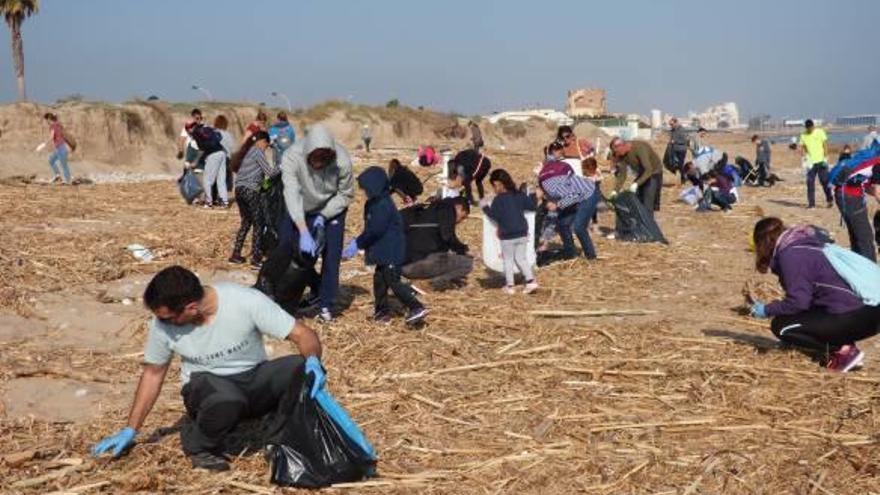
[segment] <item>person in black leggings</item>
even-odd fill
[[[828,367],[831,371],[846,372],[862,365],[864,354],[855,343],[877,334],[880,329],[880,306],[867,305],[835,269],[823,252],[823,248],[830,240],[826,232],[811,226],[795,226],[787,229],[779,218],[768,217],[761,220],[755,225],[753,237],[755,243],[756,267],[759,272],[771,271],[778,276],[786,294],[783,299],[767,303],[752,301],[751,314],[758,318],[773,318],[770,331],[783,342],[826,354]],[[880,277],[880,267],[876,267],[877,273],[866,275]]]

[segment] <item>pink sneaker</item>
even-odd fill
[[[523,291],[524,294],[530,294],[532,293],[540,287],[536,281],[532,281],[527,283],[526,283],[524,288]]]
[[[832,354],[826,366],[828,370],[842,373],[846,373],[856,368],[862,367],[865,354],[854,345],[846,345],[842,347],[837,351]]]
[[[514,287],[510,286],[505,286],[503,290],[505,294],[511,295],[515,294],[515,290]]]

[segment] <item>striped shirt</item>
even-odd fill
[[[236,178],[235,183],[236,187],[243,187],[254,190],[259,190],[262,182],[265,177],[270,177],[275,175],[279,172],[278,168],[270,164],[267,159],[264,152],[254,145],[247,153],[243,159]]]
[[[549,198],[556,203],[559,209],[564,209],[568,207],[579,203],[589,198],[595,193],[596,188],[595,183],[573,174],[568,175],[559,175],[548,178],[541,182],[541,187]]]

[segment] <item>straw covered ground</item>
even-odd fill
[[[678,189],[668,174],[660,220],[671,246],[636,245],[598,239],[599,262],[563,262],[539,271],[540,291],[532,296],[504,296],[497,279],[477,269],[463,290],[423,296],[432,311],[425,329],[412,332],[398,321],[387,327],[367,322],[371,313],[370,274],[360,258],[343,263],[341,317],[330,325],[316,325],[324,343],[330,389],[358,421],[379,452],[379,479],[331,489],[361,493],[636,493],[640,494],[795,493],[880,493],[878,435],[880,383],[875,364],[876,348],[869,342],[867,370],[846,376],[829,375],[809,356],[777,346],[766,324],[738,315],[745,281],[770,295],[778,290],[774,279],[755,275],[746,237],[761,214],[780,214],[787,222],[809,221],[830,227],[843,239],[832,210],[803,210],[803,187],[793,169],[780,187],[757,191],[751,188],[732,214],[697,214],[673,201]],[[242,439],[257,430],[250,425],[229,440],[239,454],[231,472],[217,475],[191,470],[175,430],[183,415],[176,366],[132,453],[117,461],[90,458],[87,450],[103,436],[123,427],[138,371],[147,315],[135,297],[151,273],[176,262],[193,268],[206,280],[251,278],[225,262],[238,213],[200,210],[182,205],[172,182],[58,187],[11,182],[0,187],[0,364],[3,404],[0,419],[0,484],[9,493],[111,493],[128,492],[211,493],[274,493],[263,458]],[[495,160],[524,181],[534,164],[533,158],[496,153]],[[462,236],[478,255],[482,220],[475,211],[462,227]],[[154,250],[158,261],[140,263],[124,249],[135,242]],[[361,226],[362,195],[347,217],[350,235]],[[558,317],[544,316],[541,311],[591,311],[600,313]],[[290,352],[287,343],[272,343],[273,353]],[[603,213],[599,224],[613,226],[613,214]]]

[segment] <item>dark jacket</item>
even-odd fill
[[[822,251],[827,240],[811,226],[798,226],[786,230],[780,237],[770,265],[771,271],[778,276],[785,293],[784,299],[770,303],[766,307],[767,316],[792,315],[812,310],[835,314],[842,314],[860,309],[863,305],[861,298],[852,292],[850,287],[834,269]]]
[[[762,139],[757,143],[756,150],[756,162],[759,163],[769,164],[771,160],[772,149],[770,141],[767,139]]]
[[[408,167],[402,166],[397,168],[390,178],[390,187],[392,191],[399,193],[414,199],[423,193],[423,186],[421,181]]]
[[[516,191],[502,193],[495,197],[490,206],[483,207],[483,211],[492,221],[498,225],[498,235],[501,240],[510,240],[528,236],[528,223],[525,217],[525,211],[535,211],[536,207],[535,202],[522,192]]]
[[[374,166],[368,168],[358,176],[357,180],[360,187],[365,191],[368,198],[364,210],[364,232],[356,238],[358,247],[366,251],[366,264],[402,266],[405,258],[405,242],[402,219],[390,196],[389,182],[385,170],[379,167]]]
[[[681,125],[678,125],[670,130],[670,142],[672,145],[672,151],[678,152],[687,151],[688,147],[689,135],[688,131]]]
[[[441,200],[427,205],[416,205],[405,209],[400,213],[405,227],[406,241],[406,264],[422,260],[431,254],[452,251],[458,254],[466,254],[469,248],[456,237],[456,213],[451,201]]]

